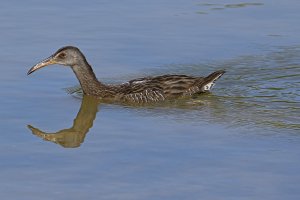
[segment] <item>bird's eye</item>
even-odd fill
[[[66,57],[66,54],[65,53],[61,53],[57,56],[62,59]]]

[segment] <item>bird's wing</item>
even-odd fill
[[[153,81],[154,80],[150,77],[146,77],[146,78],[135,79],[130,81],[125,84],[122,85],[122,87],[123,99],[126,101],[137,103],[148,103],[161,101],[165,100],[165,95],[162,89],[158,83]]]

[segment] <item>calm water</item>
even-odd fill
[[[300,49],[299,2],[295,0],[281,1],[200,1],[187,0],[159,1],[74,1],[70,3],[54,0],[47,2],[30,0],[25,2],[14,1],[0,2],[1,62],[0,87],[1,91],[0,106],[1,143],[0,148],[0,199],[9,199],[154,199],[300,199]],[[147,75],[158,75],[168,73],[179,73],[197,75],[206,75],[217,69],[226,69],[227,73],[218,81],[212,93],[187,102],[153,107],[127,107],[116,105],[99,104],[90,98],[79,99],[67,94],[63,89],[78,84],[73,72],[65,67],[54,66],[43,69],[27,77],[26,72],[32,65],[51,54],[62,46],[71,44],[81,48],[100,79],[108,83],[115,83]]]

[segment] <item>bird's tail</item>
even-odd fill
[[[203,87],[202,85],[202,90],[206,92],[206,91],[210,91],[215,84],[215,81],[219,79],[226,71],[224,70],[218,70],[220,71],[216,71],[212,73],[206,77],[204,78]]]

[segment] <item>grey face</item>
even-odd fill
[[[28,75],[41,68],[46,66],[54,64],[58,64],[67,66],[71,66],[71,67],[77,64],[81,61],[83,57],[82,54],[78,48],[70,46],[68,46],[60,49],[55,53],[51,56],[44,60],[40,62],[34,66],[28,71]]]
[[[82,57],[82,55],[78,48],[74,47],[65,47],[60,49],[53,55],[53,59],[56,64],[59,64],[69,66],[73,66],[79,62]]]

